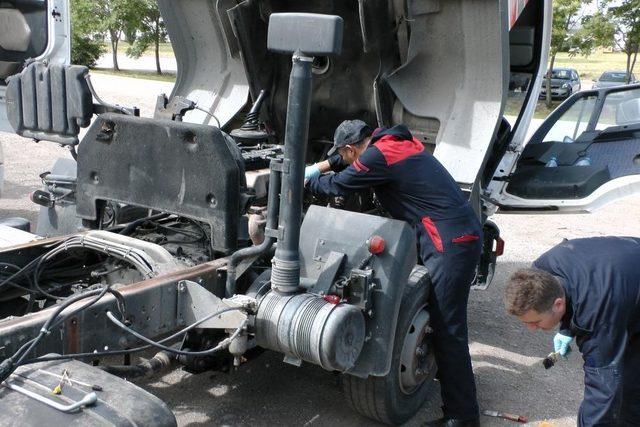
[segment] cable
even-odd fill
[[[171,353],[187,356],[204,356],[212,354],[225,348],[235,339],[246,325],[247,321],[246,319],[235,331],[230,337],[223,340],[216,346],[207,350],[194,352],[178,350],[172,348],[161,344],[150,339],[130,328],[120,321],[109,311],[107,311],[106,315],[112,323],[119,327],[130,334],[152,346]]]
[[[114,356],[134,353],[148,349],[152,347],[152,345],[145,345],[136,348],[128,349],[116,350],[101,352],[79,353],[54,356],[43,356],[38,358],[30,359],[22,362],[22,366],[29,364],[37,363],[47,361],[65,360],[78,358]],[[229,307],[210,314],[168,337],[162,339],[156,342],[161,344],[172,340],[188,332],[207,320],[229,311],[243,310],[243,307]],[[189,355],[193,354],[190,352],[183,352]]]
[[[89,307],[94,304],[108,292],[110,288],[107,286],[100,290],[95,290],[76,295],[63,301],[41,328],[39,334],[34,339],[30,341],[30,345],[27,347],[28,343],[22,346],[11,358],[14,359],[19,356],[19,357],[15,363],[18,367],[26,356],[28,354],[32,351],[45,335],[49,334],[53,324],[64,310],[72,304],[83,299],[90,297],[97,294],[97,297],[84,306],[65,316],[62,321],[72,315]]]
[[[219,129],[221,126],[219,119],[212,113],[203,108],[200,107],[196,105],[194,105],[194,108],[200,111],[204,112],[216,120]]]
[[[50,333],[50,329],[56,325],[82,310],[87,308],[94,304],[108,292],[117,293],[116,298],[124,298],[118,293],[111,290],[108,285],[104,288],[99,290],[95,290],[83,293],[67,299],[61,303],[51,316],[47,320],[36,337],[22,345],[11,357],[5,359],[0,365],[0,383],[4,381],[17,367],[21,366],[26,356],[33,350],[46,334]],[[97,294],[97,297],[85,305],[75,310],[58,320],[58,318],[63,311],[72,304],[76,302],[90,297]]]

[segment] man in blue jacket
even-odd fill
[[[377,129],[372,133],[370,128],[360,120],[342,122],[334,134],[334,145],[328,155],[338,152],[347,167],[335,174],[319,175],[338,164],[337,158],[308,167],[305,175],[308,179],[307,187],[312,193],[330,196],[342,196],[364,189],[372,188],[381,204],[392,217],[409,222],[415,229],[421,262],[428,268],[433,286],[429,303],[434,340],[434,349],[441,386],[444,417],[428,425],[439,426],[477,426],[479,415],[475,384],[468,347],[467,306],[470,287],[480,256],[482,243],[481,226],[467,199],[451,176],[432,154],[402,124],[386,129]]]
[[[597,237],[564,241],[538,258],[531,269],[521,269],[512,275],[506,287],[506,306],[509,313],[516,316],[532,330],[551,330],[559,325],[559,332],[554,338],[554,350],[566,357],[571,342],[575,339],[584,361],[585,384],[584,399],[579,409],[578,426],[640,426],[640,239],[628,237]]]

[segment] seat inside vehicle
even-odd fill
[[[23,14],[19,10],[12,8],[0,6],[0,28],[3,28],[0,32],[0,49],[3,53],[2,58],[5,58],[4,53],[9,51],[22,53],[26,52],[30,44],[31,30]],[[0,80],[4,80],[8,76],[15,73],[20,68],[20,62],[4,60],[0,60]]]
[[[22,1],[12,1],[0,0],[0,83],[7,77],[17,72],[28,58],[36,58],[44,52],[47,46],[48,36],[47,13],[47,2],[30,0]]]
[[[546,142],[530,144],[524,150],[515,173],[510,178],[507,189],[509,193],[520,197],[534,199],[576,199],[588,196],[605,183],[613,179],[640,173],[640,137],[610,141],[599,141],[576,143]],[[591,162],[590,166],[575,166],[576,161],[588,157]],[[555,156],[558,167],[544,166]]]

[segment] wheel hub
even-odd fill
[[[405,336],[400,361],[400,387],[403,393],[410,394],[426,381],[432,379],[435,374],[435,360],[429,337],[432,331],[429,325],[429,314],[423,306],[414,316]]]

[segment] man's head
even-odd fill
[[[556,327],[566,312],[566,302],[564,290],[558,279],[549,273],[540,269],[530,268],[517,270],[508,280],[505,293],[505,304],[508,313],[516,316],[531,330],[541,329],[550,331]]]
[[[337,151],[347,163],[352,164],[364,151],[367,147],[370,140],[371,129],[367,124],[360,120],[345,120],[336,129],[334,136],[334,146],[329,150],[328,155],[332,155]]]

